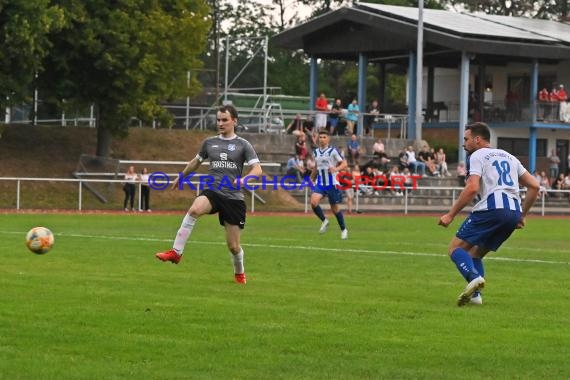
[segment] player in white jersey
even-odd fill
[[[339,183],[337,176],[341,172],[347,167],[347,162],[336,148],[329,146],[330,138],[328,131],[324,129],[319,131],[319,147],[314,150],[315,166],[312,171],[311,176],[311,180],[316,181],[316,185],[310,199],[311,206],[314,212],[321,221],[320,234],[325,233],[328,227],[329,221],[325,216],[322,209],[319,204],[323,197],[327,195],[331,209],[334,214],[341,230],[341,239],[348,239],[348,231],[345,224],[344,217],[339,205],[342,201],[343,193],[338,187]]]
[[[479,200],[450,243],[448,253],[462,275],[468,283],[458,299],[458,306],[483,303],[480,291],[485,285],[483,259],[489,251],[496,251],[504,241],[506,241],[515,229],[524,227],[524,219],[537,197],[539,185],[535,178],[526,170],[517,158],[503,150],[490,147],[490,129],[485,123],[479,122],[466,126],[463,146],[469,155],[467,180],[465,187],[449,211],[439,219],[439,225],[446,227],[452,222],[455,216],[478,195]],[[526,196],[521,206],[518,186],[525,186],[527,190]]]
[[[185,245],[191,234],[195,224],[200,217],[207,214],[218,214],[219,222],[225,229],[226,242],[233,262],[235,282],[242,284],[246,284],[246,277],[244,267],[244,252],[240,243],[241,230],[245,228],[246,216],[246,207],[241,189],[249,176],[260,176],[262,172],[260,162],[254,149],[249,142],[235,134],[238,115],[236,110],[233,106],[227,105],[219,108],[217,112],[217,124],[220,134],[204,140],[199,152],[187,165],[171,187],[173,189],[179,188],[179,181],[195,171],[201,164],[203,160],[210,160],[208,174],[212,181],[200,194],[194,201],[185,216],[174,240],[172,249],[165,252],[160,252],[155,255],[159,260],[178,264],[182,258]],[[245,162],[252,168],[246,176],[240,177]]]

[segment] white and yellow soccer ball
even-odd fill
[[[43,227],[34,227],[27,233],[26,238],[26,245],[30,251],[36,254],[44,254],[50,251],[53,246],[54,242],[54,236],[52,232],[47,228]]]

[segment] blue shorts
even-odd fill
[[[521,212],[507,209],[496,209],[492,210],[475,212],[471,213],[463,223],[456,234],[456,237],[469,243],[474,246],[495,251],[500,247],[502,243],[508,239],[522,218]]]
[[[317,185],[316,184],[314,192],[323,195],[323,197],[328,197],[329,203],[329,204],[333,205],[334,204],[338,204],[342,203],[343,199],[343,191],[342,191],[338,189],[334,186],[321,187]]]

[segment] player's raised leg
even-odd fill
[[[182,258],[185,246],[191,234],[197,220],[201,216],[208,213],[213,209],[207,197],[203,196],[198,196],[194,201],[184,218],[174,240],[173,247],[168,251],[156,253],[156,257],[160,260],[166,262],[171,262],[175,264],[178,264]]]

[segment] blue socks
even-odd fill
[[[483,264],[483,260],[480,258],[474,258],[472,259],[475,271],[482,277],[484,277],[485,273],[484,267]]]
[[[313,211],[318,218],[322,221],[326,220],[325,219],[325,216],[320,205],[317,205],[317,206],[313,208]]]
[[[456,248],[452,253],[450,257],[455,264],[460,273],[468,283],[479,276],[479,272],[475,268],[474,261],[467,251],[461,248]],[[481,266],[482,268],[482,261]]]
[[[340,210],[339,212],[335,214],[335,216],[337,220],[340,227],[341,231],[346,229],[343,213]]]

